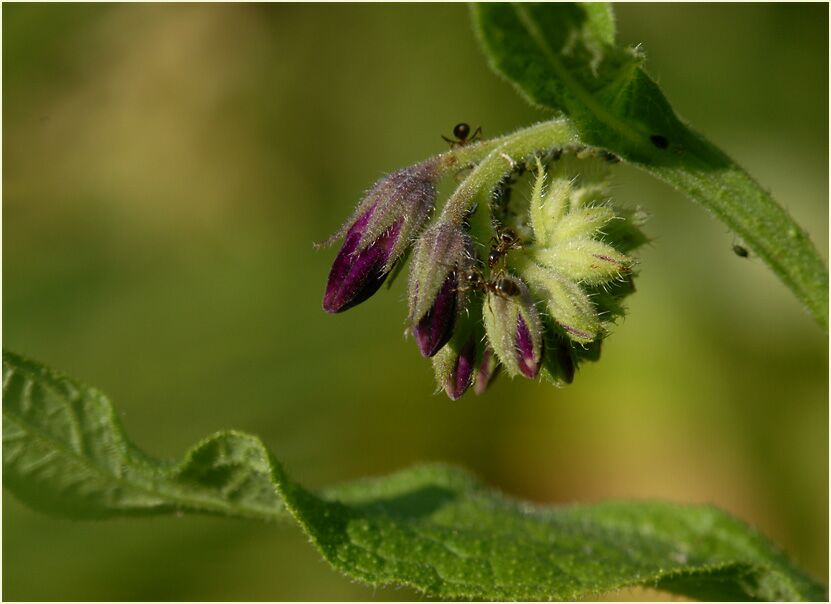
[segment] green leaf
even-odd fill
[[[15,354],[3,353],[3,482],[12,492],[35,508],[70,518],[90,518],[183,511],[267,519],[294,518],[331,566],[353,578],[375,585],[391,583],[409,585],[439,598],[528,599],[574,599],[629,586],[648,586],[699,598],[783,600],[825,599],[824,589],[792,566],[780,552],[747,526],[712,507],[639,502],[612,502],[589,506],[535,507],[489,490],[465,472],[446,466],[420,466],[383,477],[338,486],[316,494],[294,482],[257,437],[235,432],[218,433],[193,447],[179,463],[164,463],[143,455],[127,440],[109,401],[99,392]]]
[[[736,233],[782,280],[827,330],[828,324],[828,272],[812,241],[779,204],[730,158],[679,119],[654,81],[642,70],[643,56],[638,50],[614,47],[614,24],[609,5],[563,3],[541,4],[487,4],[473,6],[474,26],[493,69],[508,80],[534,105],[563,112],[572,120],[584,143],[608,150],[655,175],[699,203]]]

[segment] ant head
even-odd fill
[[[517,240],[517,235],[513,229],[509,228],[506,228],[500,232],[499,237],[500,242],[509,245],[514,244]]]
[[[480,271],[474,268],[469,268],[465,273],[463,277],[463,282],[472,289],[480,285],[485,281]]]

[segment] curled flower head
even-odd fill
[[[573,342],[587,345],[605,336],[613,320],[623,312],[604,312],[592,298],[611,294],[614,299],[626,294],[622,286],[631,277],[634,261],[622,249],[628,246],[624,235],[629,235],[634,248],[643,241],[634,219],[615,209],[609,202],[604,184],[568,177],[561,173],[546,184],[547,176],[539,163],[530,203],[530,223],[534,243],[518,253],[515,261],[517,269],[547,309],[556,326]],[[616,225],[620,220],[628,223]]]
[[[326,244],[344,237],[344,242],[332,266],[324,295],[323,309],[331,313],[337,313],[363,302],[378,290],[394,265],[401,257],[423,227],[434,206],[436,193],[436,173],[434,161],[429,161],[393,173],[378,181],[359,203],[353,215]]]
[[[376,291],[409,245],[415,241],[408,287],[408,326],[423,357],[431,357],[438,386],[454,401],[470,388],[477,394],[485,392],[501,367],[510,377],[543,378],[559,386],[571,383],[581,363],[599,359],[600,345],[623,310],[622,299],[634,290],[635,261],[630,253],[647,240],[638,228],[644,220],[640,212],[621,209],[612,204],[607,188],[608,154],[584,147],[564,147],[514,158],[501,146],[479,159],[446,203],[438,220],[421,232],[434,203],[438,176],[455,172],[460,165],[454,154],[469,158],[464,147],[382,178],[366,195],[352,217],[336,236],[344,236],[344,244],[334,263],[324,299],[324,308],[333,313],[356,305]],[[511,195],[513,189],[526,183],[528,193]]]

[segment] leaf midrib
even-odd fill
[[[526,7],[516,2],[510,5],[514,10],[522,27],[526,30],[536,46],[540,49],[553,69],[570,90],[595,116],[601,122],[627,139],[634,145],[645,150],[650,149],[642,143],[641,137],[637,131],[608,111],[595,99],[593,95],[574,79],[550,47],[530,16]]]

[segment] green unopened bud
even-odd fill
[[[605,226],[615,218],[615,213],[611,208],[604,206],[597,206],[573,210],[564,216],[554,224],[551,235],[552,242],[560,242],[578,238],[587,238],[598,237]]]
[[[572,280],[590,285],[601,285],[621,276],[629,270],[632,260],[609,245],[599,241],[587,238],[579,238],[566,241],[548,248],[534,250],[530,255],[533,261],[562,275],[567,275]]]
[[[542,246],[548,245],[550,238],[550,233],[570,207],[570,197],[572,189],[570,180],[563,178],[556,179],[546,188],[547,176],[538,158],[537,161],[537,172],[530,202],[530,219],[535,239],[537,245]]]
[[[617,248],[613,239],[603,240],[605,227],[622,219],[608,204],[608,198],[604,183],[585,178],[579,183],[560,169],[548,184],[545,171],[538,161],[536,179],[532,190],[530,213],[535,242],[516,254],[515,266],[534,292],[546,305],[548,313],[569,339],[581,344],[587,344],[606,334],[600,311],[592,301],[593,288],[608,288],[631,272],[633,260]],[[596,170],[593,178],[603,173]]]
[[[576,342],[588,343],[601,335],[601,322],[594,307],[587,294],[570,276],[553,269],[542,266],[528,259],[520,268],[521,275],[526,278],[533,289],[545,302],[549,313],[559,326]]]
[[[486,297],[483,312],[485,329],[494,351],[510,376],[522,375],[532,379],[538,375],[543,352],[543,330],[540,318],[528,289],[521,280],[510,276],[503,276]]]

